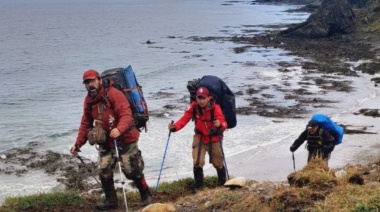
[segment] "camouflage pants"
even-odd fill
[[[134,179],[143,177],[144,162],[142,157],[141,152],[138,148],[137,142],[134,143],[119,145],[119,150],[120,162],[122,171],[128,179]],[[114,170],[118,163],[115,148],[109,149],[103,147],[99,147],[99,163],[98,168],[100,171],[100,178],[107,179],[113,177]]]
[[[214,168],[219,169],[223,168],[224,166],[224,162],[223,155],[220,144],[222,142],[212,142],[211,146],[211,150],[209,144],[203,144],[196,135],[194,135],[193,140],[192,149],[193,147],[192,153],[193,163],[194,167],[203,167],[205,164],[205,158],[206,152],[208,153]]]

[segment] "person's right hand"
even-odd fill
[[[174,132],[176,131],[176,126],[174,124],[170,123],[168,126],[169,131]]]
[[[297,147],[296,149],[293,145],[290,147],[290,151],[292,152],[296,151]]]
[[[78,156],[78,150],[79,150],[75,145],[70,148],[70,153],[75,156]]]

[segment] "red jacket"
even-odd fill
[[[203,114],[199,111],[200,109],[196,101],[193,101],[185,112],[183,116],[175,123],[176,129],[177,131],[180,130],[192,119],[193,115],[194,108],[196,108],[195,131],[198,138],[202,139],[202,144],[208,144],[210,139],[210,129],[215,128],[213,125],[213,120],[211,120],[211,110],[214,109],[214,119],[219,120],[220,124],[219,130],[219,134],[213,135],[211,137],[211,142],[218,142],[220,138],[218,136],[222,137],[222,132],[227,129],[227,122],[226,122],[220,106],[212,101],[211,100],[204,110]]]
[[[133,127],[133,119],[132,114],[129,103],[125,95],[120,91],[112,86],[112,81],[110,87],[106,89],[102,87],[99,93],[95,99],[91,99],[88,95],[85,97],[84,104],[84,108],[80,126],[78,134],[75,145],[79,148],[86,143],[87,139],[87,135],[89,131],[95,124],[94,120],[98,119],[100,106],[103,105],[102,118],[102,127],[109,135],[110,129],[110,125],[109,123],[110,117],[114,117],[113,126],[117,128],[120,131],[121,135],[117,140],[119,145],[122,142],[126,143],[130,143],[137,142],[140,134],[137,128]],[[111,148],[114,148],[114,143],[113,138],[109,137],[108,143]],[[104,95],[107,89],[107,102],[103,97],[103,93]]]

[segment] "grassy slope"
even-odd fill
[[[162,183],[159,187],[158,192],[154,194],[154,203],[170,203],[179,211],[380,211],[380,159],[367,165],[355,166],[348,166],[343,170],[329,170],[323,160],[318,159],[311,162],[300,171],[292,173],[288,176],[289,183],[276,183],[268,182],[258,183],[252,180],[243,188],[233,190],[226,187],[216,187],[216,177],[206,177],[206,188],[195,193],[189,188],[193,180],[188,178],[170,183]],[[23,197],[7,198],[0,211],[93,211],[94,204],[101,199],[96,195],[85,195],[74,192],[65,192],[34,195]],[[129,211],[139,211],[139,195],[133,191],[127,194]],[[118,193],[120,206],[118,211],[124,211],[123,195]]]

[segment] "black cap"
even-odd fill
[[[318,124],[315,120],[311,120],[309,121],[307,126],[309,127],[313,127],[318,126]]]

